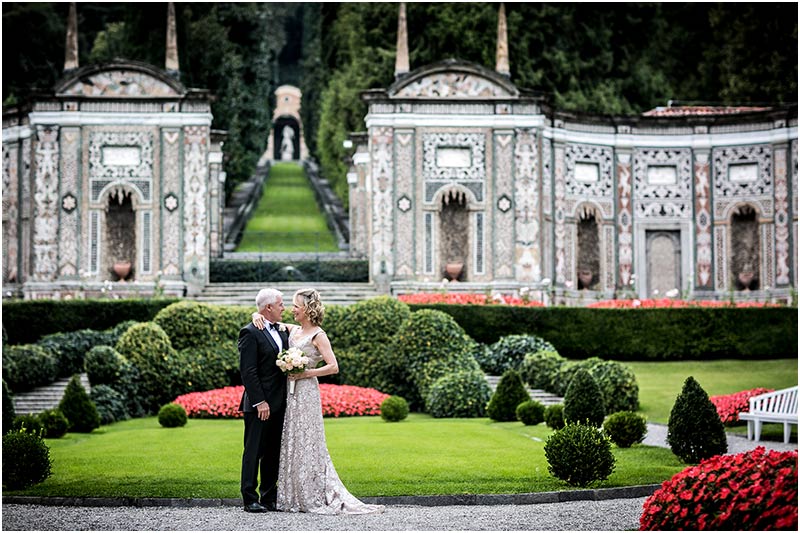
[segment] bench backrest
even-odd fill
[[[749,407],[750,413],[765,413],[776,414],[797,415],[798,402],[797,398],[798,390],[798,386],[788,388],[755,396],[749,399]]]

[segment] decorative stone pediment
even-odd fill
[[[165,72],[159,70],[149,65],[132,62],[125,62],[96,66],[91,66],[80,69],[59,83],[55,88],[57,96],[110,97],[128,98],[153,97],[159,98],[168,97],[181,97],[186,93],[186,89],[180,83]]]
[[[513,98],[519,95],[517,88],[506,78],[497,73],[475,64],[451,60],[419,69],[400,79],[389,88],[389,96],[395,98],[447,98],[482,99]]]

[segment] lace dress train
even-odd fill
[[[287,393],[287,403],[280,454],[277,502],[278,509],[291,512],[307,512],[319,514],[363,514],[384,512],[384,506],[363,503],[351,494],[343,485],[332,463],[326,444],[318,381],[315,377],[296,381],[295,393]],[[294,330],[289,340],[289,345],[299,347],[310,360],[309,367],[314,368],[323,358],[311,341],[321,329],[301,339],[296,333],[300,328]]]

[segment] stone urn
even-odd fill
[[[578,278],[581,283],[581,287],[585,289],[589,288],[592,282],[593,278],[593,274],[591,270],[586,269],[582,269],[578,271]]]
[[[130,261],[118,261],[113,264],[112,271],[118,276],[118,280],[121,281],[125,280],[130,274],[132,265]]]
[[[744,270],[739,273],[737,277],[739,282],[740,282],[745,290],[749,290],[751,284],[753,280],[755,275],[753,271],[749,270]]]
[[[445,268],[445,274],[449,281],[457,281],[461,274],[463,270],[463,263],[459,262],[452,263],[446,263]]]

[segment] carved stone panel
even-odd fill
[[[37,281],[49,281],[54,279],[57,271],[58,233],[57,235],[59,202],[58,195],[58,168],[60,155],[58,142],[59,126],[37,126],[36,134],[35,159],[34,210],[33,216],[34,224],[33,246],[34,262],[33,278]]]
[[[184,128],[183,161],[183,200],[184,244],[183,269],[185,278],[195,285],[204,284],[207,278],[206,266],[208,262],[207,232],[208,216],[207,193],[207,155],[209,147],[209,128],[204,126],[188,126]]]
[[[66,127],[61,129],[61,197],[60,230],[59,242],[63,244],[59,248],[59,270],[60,276],[72,277],[78,275],[79,255],[80,229],[81,212],[77,208],[77,196],[81,190],[81,183],[79,173],[80,143],[81,137],[80,128]]]
[[[560,145],[555,145],[554,150],[555,157],[554,162],[555,177],[554,175],[554,222],[555,276],[556,284],[563,285],[568,281],[572,280],[567,263],[566,252],[566,229],[565,224],[566,210],[565,193],[566,195],[564,157],[564,147]]]
[[[482,133],[424,133],[422,140],[422,171],[425,184],[424,197],[426,203],[431,203],[439,189],[455,184],[461,185],[471,191],[479,203],[484,201],[484,190],[486,175],[485,147],[486,139]],[[378,161],[377,169],[383,172],[382,166],[386,163]]]
[[[646,218],[692,218],[692,179],[691,150],[687,148],[673,149],[648,149],[635,149],[633,167],[635,212],[637,217]]]
[[[785,286],[790,284],[790,252],[788,199],[787,152],[786,147],[776,148],[774,153],[775,159],[775,227],[776,277],[775,281],[778,286]]]
[[[183,205],[180,196],[181,185],[180,130],[176,128],[164,128],[161,133],[162,140],[161,144],[163,152],[163,166],[161,180],[161,187],[163,198],[161,205],[161,265],[160,269],[163,276],[170,277],[178,276],[181,271],[181,248],[180,244],[181,234],[181,209]]]
[[[19,183],[18,162],[20,143],[3,143],[3,150],[2,214],[3,242],[3,282],[18,282],[18,268],[19,210],[18,205]]]
[[[101,197],[109,186],[126,185],[134,188],[138,192],[140,202],[151,202],[152,193],[154,158],[153,133],[149,131],[136,131],[122,130],[120,131],[90,131],[89,136],[89,158],[88,163],[89,173],[90,201],[94,203],[101,202]]]
[[[413,177],[414,142],[415,138],[413,130],[395,131],[395,149],[397,161],[397,173],[395,195],[398,199],[395,212],[396,220],[395,233],[396,239],[395,254],[396,276],[403,278],[413,278],[415,271],[415,217],[416,211],[413,207],[414,188]]]
[[[631,283],[633,271],[633,223],[631,169],[631,155],[627,153],[619,153],[617,157],[617,173],[618,177],[617,190],[617,230],[619,246],[619,279],[622,287],[628,287]]]
[[[375,275],[385,274],[391,276],[394,272],[394,266],[392,262],[394,241],[393,225],[394,165],[393,147],[394,143],[394,133],[391,128],[382,127],[371,129],[370,135],[372,195],[373,208],[372,219],[372,256],[371,267]]]
[[[726,219],[728,216],[727,209],[744,199],[758,204],[759,212],[768,217],[773,217],[772,148],[768,145],[745,146],[716,148],[712,151],[713,158],[714,184],[714,219]]]
[[[447,72],[443,73],[436,73],[422,78],[407,85],[398,91],[396,96],[401,98],[410,97],[445,98],[494,98],[511,96],[508,91],[486,79],[469,73]]]
[[[613,217],[613,208],[612,201],[614,197],[613,174],[613,151],[611,147],[577,144],[567,144],[564,159],[565,169],[565,195],[576,200],[595,199],[602,209],[603,217],[609,219]],[[566,216],[575,216],[573,212],[569,212]]]
[[[541,247],[539,243],[539,218],[538,161],[537,138],[535,129],[517,129],[514,153],[515,177],[515,206],[516,238],[515,263],[517,267],[516,278],[521,281],[539,281],[541,277]]]
[[[495,248],[494,267],[495,278],[504,279],[512,278],[514,274],[514,213],[510,209],[504,212],[498,207],[494,212],[494,234],[493,239]],[[504,195],[508,197],[513,196],[513,161],[514,157],[511,132],[501,131],[494,131],[494,155],[495,161],[494,192],[497,197]]]

